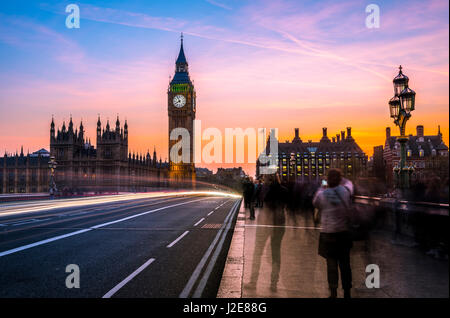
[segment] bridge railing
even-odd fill
[[[396,210],[415,212],[422,212],[428,214],[435,214],[440,215],[449,216],[449,203],[436,203],[430,202],[410,201],[400,200],[393,198],[376,197],[364,196],[355,196],[355,203],[360,204],[365,204],[374,206],[389,207],[395,206]]]
[[[372,228],[387,230],[393,233],[394,238],[400,235],[405,235],[414,238],[417,243],[427,250],[438,247],[445,250],[448,256],[449,204],[445,203],[421,202],[400,200],[393,198],[362,196],[355,196],[354,201],[357,207],[358,213],[367,213],[372,221]]]

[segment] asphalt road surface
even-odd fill
[[[84,199],[73,200],[60,200],[0,205],[0,297],[88,297],[92,298],[107,297],[215,297],[222,273],[240,200],[236,198],[211,195],[186,195],[143,198],[117,201],[113,199],[109,200]]]

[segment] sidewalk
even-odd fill
[[[274,218],[272,212],[264,208],[256,209],[256,220],[249,220],[249,211],[244,209],[242,204],[239,213],[217,298],[260,298],[290,297],[295,298],[325,298],[329,296],[325,259],[317,254],[319,231],[314,225],[311,213],[286,213],[281,217]],[[438,260],[426,255],[409,244],[394,245],[391,241],[392,237],[388,232],[373,232],[368,242],[355,242],[351,255],[353,278],[352,297],[358,298],[415,297],[449,297],[449,283],[448,260]],[[380,289],[368,289],[365,284],[366,274],[365,269],[368,264],[377,264],[380,269]],[[338,297],[342,297],[342,291],[339,287]]]

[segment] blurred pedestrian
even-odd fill
[[[249,177],[247,176],[246,176],[243,181],[242,187],[243,189],[244,206],[245,208],[249,208],[250,206],[250,202],[252,198],[253,194],[253,183]]]
[[[442,185],[441,179],[437,176],[435,175],[430,178],[430,180],[427,185],[427,188],[425,192],[424,201],[436,203],[440,203],[441,199],[441,183]]]
[[[251,220],[255,220],[255,207],[257,195],[257,184],[256,184],[252,182],[251,185],[250,187],[249,185],[249,203],[250,215],[249,219]]]
[[[256,184],[255,193],[255,206],[260,208],[261,207],[263,206],[262,201],[262,181],[259,179],[258,179]]]
[[[336,169],[329,169],[327,177],[327,186],[320,187],[313,200],[314,206],[319,210],[320,216],[321,229],[319,239],[319,246],[318,253],[327,260],[327,275],[330,292],[330,298],[336,298],[339,278],[339,268],[341,276],[342,286],[344,290],[344,298],[351,298],[352,276],[350,264],[350,250],[352,246],[352,241],[350,233],[350,217],[351,193],[342,183],[342,176],[340,170]]]

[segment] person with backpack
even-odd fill
[[[336,298],[339,278],[339,270],[340,270],[342,285],[344,292],[344,298],[351,298],[352,276],[350,261],[350,251],[353,245],[350,230],[351,217],[350,213],[351,207],[351,191],[342,184],[342,176],[339,169],[329,169],[327,176],[327,185],[324,184],[316,193],[313,200],[313,204],[318,210],[320,214],[320,222],[321,226],[318,251],[319,255],[325,258],[327,263],[327,276],[330,292],[330,298]]]

